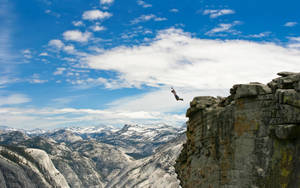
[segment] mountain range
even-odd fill
[[[14,129],[3,126],[0,127],[0,187],[8,188],[13,187],[27,188],[42,187],[102,188],[133,187],[140,187],[175,188],[180,187],[179,182],[176,177],[174,166],[175,161],[181,150],[183,142],[185,142],[185,127],[175,127],[162,124],[149,126],[143,125],[126,125],[121,128],[108,127],[103,126],[95,127],[73,127],[47,131],[41,129],[29,130]]]

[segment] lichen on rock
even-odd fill
[[[183,149],[176,162],[175,168],[183,188],[208,187],[216,188],[223,187],[241,188],[256,187],[263,188],[296,187],[300,186],[300,160],[299,156],[300,144],[300,73],[284,72],[280,72],[278,78],[274,79],[266,85],[260,83],[238,84],[233,86],[230,91],[230,96],[224,98],[218,97],[218,98],[207,96],[195,97],[191,103],[186,115],[189,119],[187,123],[187,142],[183,145]]]

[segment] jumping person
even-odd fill
[[[182,100],[184,99],[180,98],[179,97],[176,93],[176,91],[172,88],[174,87],[171,87],[171,91],[174,95],[176,100],[178,101],[179,100],[184,101]]]

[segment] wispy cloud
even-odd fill
[[[136,24],[142,22],[151,21],[149,20],[159,21],[163,21],[167,20],[167,18],[161,17],[157,17],[157,16],[153,14],[149,14],[147,15],[141,15],[140,17],[136,18],[130,22],[132,23],[130,24]]]
[[[81,21],[73,21],[72,24],[77,27],[84,26],[84,23]]]
[[[41,79],[39,74],[33,74],[29,80],[30,83],[35,84],[42,84],[48,82],[48,80],[45,80]]]
[[[100,4],[105,5],[109,5],[113,3],[115,1],[113,0],[100,0]]]
[[[168,11],[175,13],[179,12],[179,10],[174,8],[172,9],[171,9]]]
[[[152,7],[152,5],[148,3],[146,3],[146,2],[142,0],[138,0],[137,3],[139,5],[143,7],[143,8],[147,8]]]
[[[218,9],[220,10],[212,9],[207,9],[203,11],[203,15],[209,15],[210,18],[216,18],[224,15],[233,14],[235,13],[235,11],[230,9]]]
[[[81,125],[90,125],[90,126],[103,124],[110,125],[116,125],[118,126],[132,123],[136,124],[147,123],[162,123],[160,122],[168,123],[171,125],[177,125],[184,122],[186,120],[184,115],[177,115],[157,112],[114,110],[81,109],[71,108],[44,108],[40,109],[34,108],[0,108],[0,124],[10,126],[21,128],[31,127],[32,128],[51,128],[55,128],[67,126]]]
[[[61,16],[59,13],[51,11],[52,10],[48,9],[44,11],[46,12],[45,13],[49,15],[53,16],[57,18],[60,18]]]
[[[6,87],[7,85],[16,81],[15,74],[16,59],[20,57],[21,56],[17,53],[13,52],[13,47],[12,45],[14,41],[14,39],[12,36],[14,32],[15,28],[14,24],[15,18],[13,3],[11,1],[7,0],[0,0],[0,55],[0,88]]]
[[[108,12],[104,12],[99,10],[88,10],[90,11],[85,11],[82,16],[82,19],[87,20],[93,21],[94,20],[102,20],[108,18],[112,16],[112,14]]]
[[[65,72],[63,71],[66,71],[66,68],[62,67],[57,67],[55,73],[54,71],[53,75],[61,75]]]
[[[299,23],[295,22],[287,22],[283,25],[286,27],[293,27],[297,25]]]
[[[13,58],[13,55],[11,51],[11,47],[12,40],[11,36],[12,32],[12,27],[13,17],[11,11],[11,6],[8,0],[1,0],[0,3],[0,28],[1,32],[0,33],[0,66],[4,64],[8,64],[12,63],[10,62]]]
[[[239,34],[240,32],[232,28],[237,25],[241,25],[243,23],[239,21],[235,21],[232,23],[222,23],[220,24],[216,27],[205,33],[207,35],[215,35],[217,33],[224,33]]]
[[[27,59],[31,59],[32,58],[32,54],[31,50],[27,49],[26,49],[22,51],[23,56]]]
[[[272,32],[267,31],[265,32],[260,32],[262,33],[248,35],[247,37],[252,38],[261,38],[269,36],[271,33]]]
[[[1,96],[0,94],[0,106],[9,105],[13,105],[26,103],[31,101],[32,100],[25,95],[21,94],[13,94],[11,95],[3,96],[3,95]]]
[[[300,37],[288,37],[289,41],[288,46],[290,48],[300,49]]]

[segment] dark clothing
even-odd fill
[[[176,93],[176,91],[172,88],[171,92],[174,94],[176,100],[178,101],[179,100],[183,101],[183,99],[179,97]]]

